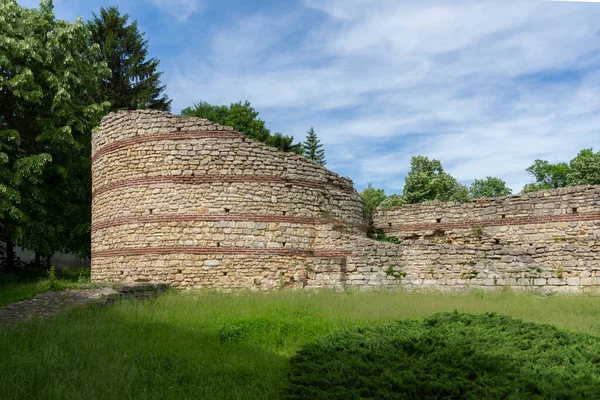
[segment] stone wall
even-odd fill
[[[302,157],[256,143],[229,128],[196,118],[183,118],[152,111],[110,113],[93,136],[92,278],[96,281],[166,281],[176,287],[272,289],[276,288],[400,286],[411,288],[428,287],[442,289],[473,287],[489,288],[507,286],[560,291],[580,291],[600,287],[600,187],[568,188],[496,199],[482,199],[469,203],[428,203],[375,211],[374,226],[399,240],[400,244],[380,242],[365,237],[368,227],[362,213],[363,204],[351,182]]]
[[[302,287],[310,284],[306,272],[310,257],[332,258],[339,253],[335,250],[320,253],[314,246],[317,227],[321,226],[365,236],[368,226],[362,215],[363,204],[349,179],[338,176],[306,158],[257,143],[232,130],[199,118],[183,118],[152,111],[112,113],[103,120],[99,130],[93,133],[92,276],[95,281],[158,280],[172,282],[174,286],[214,287],[225,288],[252,287],[266,289],[283,286]]]
[[[451,203],[431,202],[384,210],[377,210],[374,217],[375,228],[400,241],[399,247],[407,249],[402,255],[413,270],[413,283],[439,286],[460,285],[483,286],[538,286],[556,290],[574,290],[600,284],[600,187],[573,187],[492,199],[481,199],[468,203]]]

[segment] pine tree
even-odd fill
[[[302,145],[304,149],[304,154],[307,158],[316,162],[321,165],[325,165],[326,163],[323,146],[314,131],[313,126],[307,133],[306,141]]]
[[[112,77],[103,81],[104,99],[111,103],[111,110],[128,109],[152,109],[170,111],[171,101],[163,92],[166,86],[161,86],[159,79],[163,72],[156,72],[160,61],[155,58],[146,59],[148,53],[147,46],[148,42],[144,38],[144,34],[138,30],[137,21],[128,24],[129,14],[121,15],[117,7],[101,8],[99,17],[93,13],[93,19],[87,23],[91,33],[91,42],[99,44],[101,51],[101,61],[105,61],[112,72]]]

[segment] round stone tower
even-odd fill
[[[246,139],[242,134],[204,119],[178,117],[164,112],[146,111],[114,112],[105,117],[92,138],[92,173],[93,181],[92,224],[92,277],[94,281],[167,281],[178,287],[248,288],[299,287],[310,285],[310,265],[316,260],[338,259],[344,255],[332,249],[318,249],[314,242],[329,232],[345,232],[365,236],[367,225],[362,213],[363,204],[349,179],[338,176],[310,160]]]

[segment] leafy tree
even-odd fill
[[[368,183],[368,187],[359,193],[364,202],[364,207],[363,212],[365,217],[369,217],[372,215],[373,209],[381,204],[386,198],[385,191],[382,189],[375,189],[372,185],[372,183]]]
[[[411,158],[411,168],[405,180],[405,185],[403,195],[405,201],[410,204],[433,200],[448,201],[465,201],[469,199],[468,188],[464,185],[460,184],[456,179],[444,171],[439,160],[431,159],[424,156],[415,156]]]
[[[110,104],[97,102],[101,87],[101,80],[109,76],[110,71],[97,61],[99,54],[99,46],[90,46],[90,35],[85,24],[78,20],[73,23],[54,19],[52,0],[41,1],[39,9],[30,9],[19,6],[15,0],[1,0],[0,5],[2,25],[0,36],[0,231],[6,244],[7,267],[14,265],[12,248],[15,244],[48,255],[58,250],[72,251],[76,235],[84,230],[89,252],[89,172],[90,132],[107,110]]]
[[[302,145],[304,150],[304,154],[307,158],[316,162],[321,165],[325,165],[326,163],[323,146],[317,136],[312,126],[308,132],[306,140]]]
[[[392,195],[386,197],[386,199],[382,201],[379,205],[379,206],[383,208],[387,208],[398,207],[403,205],[406,204],[404,197],[401,195],[396,194],[392,194]]]
[[[545,160],[536,159],[534,164],[527,168],[526,171],[528,172],[535,178],[536,182],[526,185],[523,190],[524,193],[541,190],[563,187],[567,185],[569,173],[571,172],[569,165],[563,162],[552,164]]]
[[[569,186],[584,185],[600,185],[600,151],[595,153],[594,153],[592,148],[581,150],[577,156],[569,162],[570,172],[567,181]]]
[[[243,133],[250,139],[261,142],[285,152],[293,152],[297,154],[302,154],[303,150],[301,144],[293,144],[293,136],[287,136],[280,133],[271,134],[270,130],[265,126],[265,122],[258,118],[259,112],[252,107],[249,101],[241,102],[231,104],[228,106],[224,105],[218,106],[203,102],[196,103],[193,107],[188,107],[182,110],[181,115],[189,117],[197,117],[204,118],[219,124],[233,127],[237,131]]]
[[[474,198],[497,197],[506,196],[512,194],[512,190],[508,187],[507,187],[505,182],[501,179],[489,176],[487,178],[482,180],[476,179],[471,185],[469,189],[470,196]]]
[[[148,52],[147,48],[148,42],[144,38],[144,34],[138,30],[137,21],[128,24],[129,15],[120,13],[117,7],[102,8],[99,16],[93,13],[93,19],[87,23],[91,33],[90,43],[96,43],[100,46],[101,52],[100,60],[106,62],[112,72],[111,76],[103,81],[103,93],[102,100],[110,101],[112,110],[125,109],[131,110],[142,109],[170,110],[171,102],[164,93],[165,86],[160,83],[162,72],[158,72],[159,60],[155,58],[147,59]]]

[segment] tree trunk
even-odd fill
[[[41,266],[41,255],[39,251],[36,251],[35,254],[35,259],[34,264],[36,269],[39,269]]]

